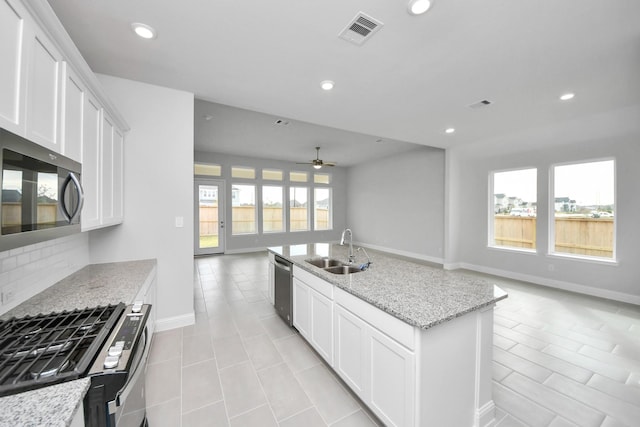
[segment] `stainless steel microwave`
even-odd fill
[[[81,164],[16,135],[0,127],[0,163],[2,167],[1,181],[2,199],[0,206],[1,225],[0,230],[0,252],[80,232],[80,215],[84,198],[81,182]]]

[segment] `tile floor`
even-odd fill
[[[297,333],[280,320],[267,300],[267,261],[265,253],[199,257],[194,261],[196,325],[155,334],[147,374],[147,405],[149,421],[153,427],[241,426],[320,427],[373,426],[380,424],[342,385]],[[511,296],[498,304],[495,313],[493,378],[498,427],[523,426],[601,426],[605,427],[640,426],[640,308],[503,279],[493,279]]]

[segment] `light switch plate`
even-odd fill
[[[182,228],[184,225],[184,217],[180,216],[176,216],[178,217],[175,217],[175,227],[178,228]]]

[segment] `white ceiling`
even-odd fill
[[[367,156],[382,156],[411,146],[400,141],[443,148],[485,141],[640,104],[640,0],[517,0],[434,0],[432,9],[422,17],[407,14],[407,0],[336,0],[312,1],[278,0],[191,0],[48,0],[93,71],[192,92],[205,102],[196,102],[196,149],[262,157],[306,160],[315,157],[314,146],[322,145],[321,158],[349,165]],[[336,36],[360,10],[384,23],[383,28],[362,46],[353,45]],[[156,28],[158,37],[150,41],[139,39],[131,30],[131,22],[143,22]],[[477,111],[466,106],[486,98],[494,104]],[[322,91],[318,84],[327,78],[337,83],[332,92]],[[577,93],[573,100],[561,103],[557,98],[568,90]],[[270,123],[275,118],[289,119],[292,125],[281,128]],[[443,132],[449,126],[458,130],[450,136]],[[258,120],[243,127],[245,117]],[[233,143],[219,135],[233,135]],[[314,124],[335,129],[323,131]],[[202,116],[213,115],[209,122]]]

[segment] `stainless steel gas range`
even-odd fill
[[[146,325],[152,306],[139,303],[127,306],[120,304],[9,319],[0,323],[0,397],[89,376],[91,383],[84,401],[84,417],[86,426],[128,426],[137,427],[146,425],[144,390],[144,375],[150,343]]]

